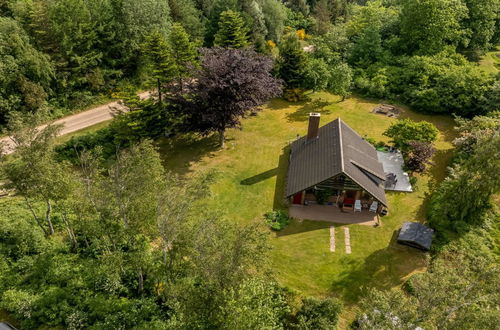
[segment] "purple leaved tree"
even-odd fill
[[[171,101],[180,105],[182,111],[186,116],[186,122],[189,129],[205,135],[214,132],[219,132],[220,146],[224,147],[226,129],[241,126],[240,120],[252,111],[272,98],[281,95],[282,89],[281,81],[272,76],[273,61],[269,57],[258,54],[252,50],[216,48],[201,50],[202,58],[201,67],[186,94],[176,96]]]

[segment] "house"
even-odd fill
[[[291,148],[285,195],[291,206],[307,206],[302,210],[297,210],[296,214],[300,213],[300,217],[312,220],[326,220],[321,217],[317,219],[312,215],[308,218],[306,207],[315,205],[328,206],[317,212],[345,212],[357,213],[358,218],[362,212],[373,215],[387,212],[387,203],[384,186],[386,178],[382,165],[378,160],[376,149],[339,118],[321,127],[320,126],[320,113],[310,113],[307,135],[298,139],[291,144]]]

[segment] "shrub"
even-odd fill
[[[342,309],[342,304],[336,299],[331,298],[327,299],[319,299],[311,297],[303,299],[303,305],[296,315],[296,324],[295,328],[302,329],[335,329],[339,318],[339,315]]]
[[[266,220],[266,222],[270,227],[272,229],[276,231],[279,231],[285,228],[289,223],[289,218],[285,211],[281,210],[276,210],[266,213],[264,216]]]
[[[402,119],[404,120],[399,120],[392,124],[392,125],[382,134],[391,138],[396,147],[401,148],[404,152],[409,146],[409,141],[427,142],[432,143],[437,139],[438,129],[431,123],[425,121],[417,122],[413,121],[409,119]]]
[[[430,164],[430,160],[433,155],[436,151],[432,144],[428,142],[411,141],[407,144],[409,144],[409,149],[405,156],[406,156],[406,164],[409,170],[419,173],[424,172],[428,164]]]

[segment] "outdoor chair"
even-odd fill
[[[354,212],[361,212],[362,207],[361,202],[361,200],[355,200],[354,208]]]
[[[376,212],[378,208],[378,203],[379,202],[375,201],[371,204],[369,211],[372,212]]]

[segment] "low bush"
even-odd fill
[[[285,228],[289,223],[289,218],[285,211],[281,210],[277,210],[269,212],[268,212],[264,215],[266,222],[270,227],[272,230],[279,231]]]

